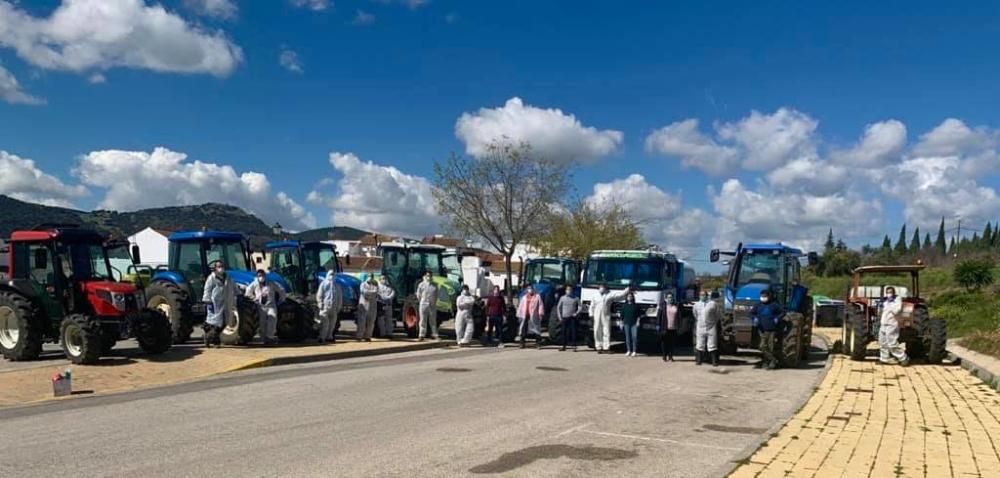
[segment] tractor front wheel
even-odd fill
[[[245,300],[241,298],[237,298],[237,304],[236,308],[226,322],[220,336],[221,342],[226,345],[248,345],[257,333],[259,325],[257,306],[249,300]]]
[[[16,292],[0,292],[0,352],[10,361],[23,361],[37,359],[41,353],[44,339],[44,318],[40,316],[29,300]]]
[[[60,329],[60,342],[64,353],[71,362],[78,365],[85,364],[97,364],[103,351],[102,338],[102,329],[99,322],[81,314],[74,314],[63,319]]]
[[[732,315],[728,314],[724,316],[720,326],[720,332],[718,342],[718,350],[721,355],[735,355],[738,351],[738,345],[735,340],[734,320]],[[694,340],[692,332],[692,343]]]
[[[926,337],[928,341],[926,345],[927,349],[927,362],[933,364],[940,364],[946,355],[947,327],[946,322],[942,319],[929,319]]]
[[[172,345],[172,331],[170,322],[161,314],[154,310],[144,309],[134,323],[134,334],[141,349],[146,353],[152,355],[156,355],[161,354],[169,350]]]
[[[314,329],[314,320],[308,308],[302,305],[297,300],[289,299],[279,306],[276,333],[277,337],[283,342],[296,343],[300,343],[304,341],[310,333],[310,329]]]
[[[799,366],[801,356],[802,342],[804,335],[804,317],[799,313],[788,313],[785,320],[790,324],[782,340],[781,346],[782,356],[782,366],[785,368],[795,368]]]
[[[155,310],[166,316],[171,324],[173,343],[179,344],[187,342],[193,333],[193,321],[190,310],[190,304],[184,291],[174,283],[160,281],[152,283],[146,291],[148,308]]]
[[[414,338],[418,337],[419,331],[419,304],[414,300],[408,299],[404,301],[402,312],[402,318],[404,330],[408,338]]]

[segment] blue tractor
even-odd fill
[[[264,247],[270,258],[269,271],[279,274],[289,282],[292,297],[300,304],[305,304],[311,313],[302,321],[296,321],[293,317],[281,318],[278,327],[278,335],[282,340],[296,342],[314,336],[316,332],[312,318],[318,311],[315,296],[319,283],[325,278],[327,271],[332,269],[336,271],[335,281],[339,285],[343,295],[343,306],[340,313],[341,319],[353,319],[357,308],[361,281],[356,277],[344,273],[335,245],[323,242],[304,242],[292,240],[268,242]]]
[[[801,258],[806,256],[810,265],[817,264],[818,256],[813,252],[806,254],[799,249],[778,243],[739,244],[735,251],[711,250],[710,262],[718,262],[721,256],[734,257],[726,262],[728,269],[724,290],[724,312],[719,338],[719,348],[723,354],[734,354],[739,347],[759,348],[760,336],[752,324],[751,309],[759,300],[760,292],[770,290],[772,297],[780,303],[786,311],[782,347],[784,366],[794,367],[807,356],[812,330],[812,304],[807,289],[800,284]]]
[[[174,343],[183,343],[189,340],[195,325],[203,322],[207,314],[207,305],[202,300],[205,281],[214,263],[221,262],[225,265],[228,275],[237,284],[237,309],[230,323],[226,323],[220,339],[227,345],[248,344],[258,331],[258,318],[254,304],[243,298],[244,289],[256,278],[250,255],[249,242],[242,233],[210,231],[175,232],[169,236],[168,266],[156,270],[146,291],[147,307],[160,311],[170,319]],[[279,308],[279,316],[305,313],[305,309],[293,300],[287,300]],[[287,292],[291,291],[290,284],[277,274],[269,273],[267,279],[280,285]]]

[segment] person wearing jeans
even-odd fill
[[[630,291],[626,297],[626,301],[621,308],[621,314],[625,331],[626,345],[627,350],[626,355],[632,357],[636,357],[639,320],[638,306],[635,302],[635,296]]]
[[[487,330],[484,336],[485,343],[492,343],[495,338],[497,344],[502,343],[502,332],[503,322],[506,305],[504,298],[499,287],[494,286],[491,294],[486,300],[485,308],[488,321],[487,326]]]
[[[658,311],[658,317],[657,330],[660,335],[662,359],[664,361],[674,361],[674,345],[676,338],[676,321],[678,309],[672,294],[666,294],[665,298]]]
[[[580,309],[580,302],[578,298],[573,295],[573,288],[570,284],[565,287],[565,293],[560,299],[556,307],[557,315],[561,325],[561,346],[560,351],[565,351],[568,344],[572,344],[574,352],[576,350],[577,338],[576,334],[577,330],[577,322]]]

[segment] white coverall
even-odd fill
[[[357,330],[356,337],[359,339],[370,339],[373,333],[377,316],[377,305],[379,297],[379,290],[378,285],[370,281],[364,281],[360,287],[360,296],[358,304],[357,319]]]
[[[456,339],[459,345],[463,345],[471,343],[474,329],[474,323],[472,315],[472,311],[475,303],[475,298],[466,292],[464,292],[456,300],[457,311],[455,321]]]
[[[339,286],[335,281],[335,272],[329,272],[320,285],[317,292],[316,299],[319,310],[316,319],[319,325],[319,339],[324,341],[334,339],[335,324],[339,317],[339,313],[342,307],[343,297]]]
[[[696,350],[703,352],[706,351],[713,352],[717,350],[717,326],[721,319],[721,310],[717,302],[713,300],[699,301],[693,305],[693,311],[696,322]]]
[[[419,301],[419,329],[418,338],[424,338],[429,324],[432,337],[438,339],[437,321],[436,317],[437,313],[437,286],[430,281],[425,281],[421,282],[417,289],[416,295]]]
[[[381,282],[378,288],[379,299],[383,305],[383,315],[380,317],[381,323],[380,329],[384,337],[391,338],[395,327],[395,322],[393,316],[393,307],[395,295],[395,290],[386,282]]]
[[[628,289],[617,292],[607,292],[603,294],[599,294],[590,305],[589,312],[592,321],[592,325],[594,336],[595,348],[599,351],[606,351],[610,349],[611,321],[611,303],[622,300],[628,295]]]
[[[902,311],[902,302],[897,296],[891,300],[885,299],[882,304],[883,307],[880,319],[879,337],[880,353],[880,361],[884,363],[890,363],[893,357],[900,362],[907,362],[908,358],[902,346],[899,342],[899,327],[897,316]]]
[[[246,288],[245,295],[246,298],[252,300],[256,306],[258,314],[259,335],[262,341],[268,342],[275,340],[278,316],[278,305],[285,300],[286,294],[282,287],[277,284],[267,280],[262,284],[256,279]]]
[[[202,301],[211,304],[205,319],[206,324],[221,328],[225,327],[234,313],[236,306],[235,286],[232,280],[227,276],[223,278],[219,278],[214,272],[206,279]]]

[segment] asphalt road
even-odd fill
[[[731,358],[723,367],[695,366],[688,355],[669,365],[654,357],[603,356],[589,351],[478,349],[426,351],[393,356],[249,371],[205,381],[119,395],[101,396],[0,411],[0,428],[5,444],[0,455],[0,476],[35,477],[66,476],[218,477],[397,476],[462,476],[485,475],[524,476],[720,476],[774,427],[790,416],[811,392],[823,369],[823,353],[816,353],[808,368],[770,372],[752,369],[753,356]]]

